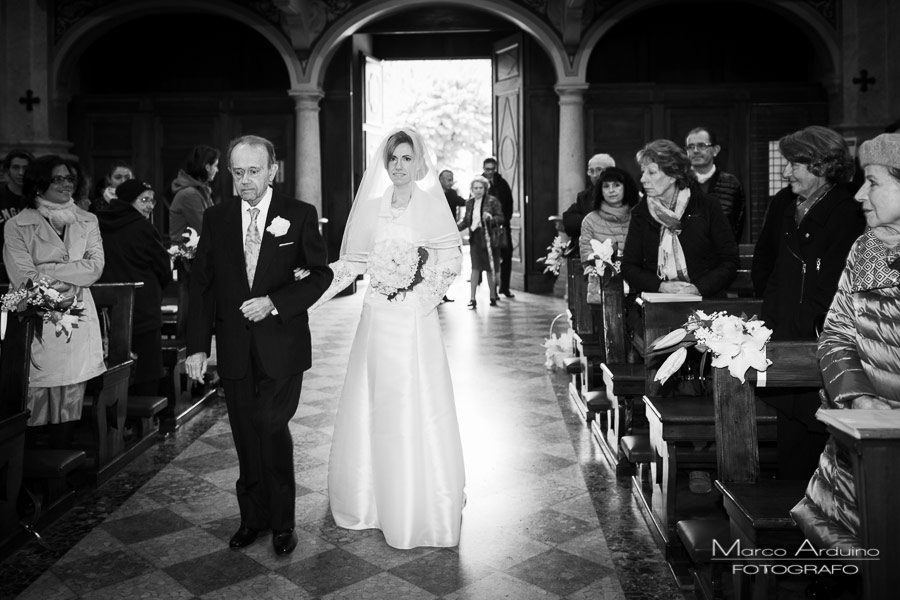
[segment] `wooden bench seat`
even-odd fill
[[[138,443],[157,434],[159,430],[158,416],[168,404],[168,398],[164,396],[129,396],[127,408],[127,420],[133,425],[136,437]]]

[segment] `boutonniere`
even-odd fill
[[[275,237],[280,237],[286,234],[290,227],[290,222],[283,218],[276,216],[265,230]]]

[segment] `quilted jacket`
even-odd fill
[[[831,408],[851,408],[855,399],[865,396],[887,409],[900,409],[900,338],[896,335],[900,328],[900,249],[889,250],[868,230],[854,242],[818,343],[818,358]],[[790,512],[806,537],[819,547],[861,548],[859,533],[859,513],[850,461],[844,450],[830,439],[820,459],[819,466],[809,482],[804,498]]]

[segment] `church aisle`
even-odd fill
[[[520,293],[496,306],[467,310],[468,285],[463,275],[448,292],[457,302],[442,304],[440,311],[455,389],[466,465],[467,495],[460,546],[455,549],[420,548],[403,552],[388,547],[379,531],[350,531],[336,528],[328,510],[326,475],[333,420],[365,286],[356,295],[333,299],[312,316],[314,367],[305,376],[300,408],[292,422],[298,489],[296,517],[300,541],[292,556],[275,558],[268,535],[241,551],[228,550],[227,541],[240,522],[234,492],[237,464],[227,418],[221,401],[90,496],[45,534],[55,553],[32,543],[0,565],[0,598],[16,597],[10,581],[34,580],[18,598],[45,600],[79,598],[201,598],[493,599],[682,599],[631,497],[627,483],[617,481],[567,396],[565,375],[545,370],[542,344],[554,316],[566,309],[561,299]],[[43,565],[40,573],[27,573],[29,564]]]

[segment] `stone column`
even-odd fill
[[[0,97],[0,157],[13,148],[24,148],[38,155],[53,153],[66,154],[73,144],[65,140],[66,132],[59,130],[65,127],[65,120],[54,123],[54,116],[58,116],[59,110],[54,82],[50,81],[50,51],[52,32],[46,2],[8,2],[5,6],[0,24],[0,87],[4,92]]]
[[[325,94],[317,86],[290,89],[289,95],[294,98],[296,118],[296,148],[295,157],[296,185],[295,190],[298,198],[315,206],[320,217],[322,216],[322,182],[319,109],[319,103]]]
[[[586,83],[568,83],[558,85],[554,88],[559,96],[559,117],[558,214],[560,214],[574,202],[577,195],[584,187],[586,169],[584,123],[584,93],[588,87]]]

